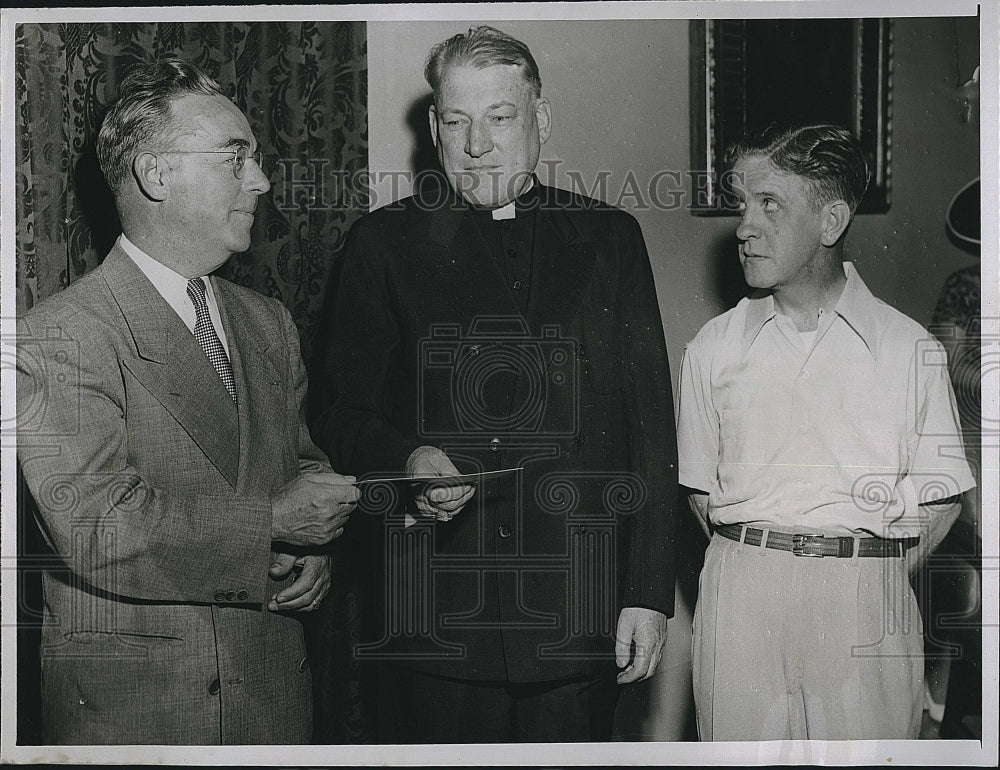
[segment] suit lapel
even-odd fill
[[[279,391],[287,380],[282,373],[283,363],[275,362],[272,341],[277,331],[273,328],[274,317],[260,319],[234,291],[231,285],[213,276],[211,280],[219,303],[220,313],[229,345],[239,406],[239,467],[244,474],[255,466],[251,453],[259,448],[252,439],[259,436],[270,442],[288,428],[277,423],[284,418],[285,412],[275,407],[276,392],[282,399],[285,395]]]
[[[190,331],[132,260],[117,245],[103,262],[102,272],[134,341],[137,354],[135,358],[124,358],[123,363],[184,429],[209,459],[235,488],[238,475],[239,433],[236,409],[221,380]]]

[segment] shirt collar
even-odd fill
[[[871,292],[863,281],[852,263],[844,261],[843,265],[847,279],[847,283],[834,309],[860,337],[875,358],[878,353],[877,310],[879,301]]]
[[[499,220],[514,219],[518,210],[523,210],[530,206],[536,195],[529,195],[529,193],[535,190],[535,182],[534,175],[529,179],[526,187],[515,200],[513,200],[501,207],[491,210],[491,215],[493,220]]]
[[[763,296],[747,298],[748,304],[745,319],[743,342],[743,353],[746,354],[764,325],[776,316],[772,294],[767,294]]]
[[[867,287],[851,262],[842,262],[847,281],[833,311],[842,318],[862,340],[868,348],[873,357],[877,356],[876,306],[878,301]],[[743,352],[746,353],[766,323],[776,316],[772,294],[749,298],[744,327],[743,342]]]
[[[196,318],[195,310],[186,290],[189,279],[150,256],[132,242],[122,233],[117,241],[123,251],[132,259],[158,292],[175,311],[189,328],[193,329]],[[202,276],[206,287],[206,300],[211,313],[218,307],[211,280],[206,276]],[[227,344],[222,334],[224,347]]]
[[[119,237],[119,243],[121,247],[160,292],[169,291],[169,292],[186,291],[188,279],[147,254],[128,239],[123,232]]]

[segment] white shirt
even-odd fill
[[[687,347],[681,371],[678,434],[680,483],[708,494],[709,517],[714,524],[743,523],[841,535],[867,533],[895,538],[918,533],[922,515],[918,505],[955,495],[975,485],[965,459],[944,349],[921,326],[873,296],[850,263],[843,263],[848,281],[833,311],[822,314],[814,341],[806,346],[789,318],[776,312],[772,296],[744,299],[732,310],[710,321]]]
[[[129,240],[124,234],[119,235],[118,243],[122,249],[135,263],[193,334],[196,323],[196,314],[193,303],[187,293],[188,279],[145,253]],[[227,355],[229,355],[228,344],[211,282],[207,276],[202,276],[206,289],[206,301],[211,321]]]

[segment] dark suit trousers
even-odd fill
[[[615,667],[610,666],[594,677],[529,683],[464,680],[439,677],[388,664],[379,666],[378,742],[423,744],[434,743],[578,742],[609,741],[618,694]]]

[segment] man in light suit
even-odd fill
[[[435,46],[424,72],[435,95],[428,122],[449,185],[392,204],[358,221],[350,234],[328,327],[325,383],[333,392],[313,431],[335,464],[357,474],[385,472],[426,478],[523,466],[523,472],[481,478],[479,484],[443,482],[418,485],[384,518],[384,597],[374,605],[383,613],[374,639],[358,648],[360,658],[380,661],[380,740],[411,742],[585,741],[609,739],[617,686],[653,676],[661,654],[674,596],[672,537],[676,487],[676,452],[667,354],[651,270],[640,228],[631,216],[605,204],[542,185],[532,174],[552,123],[534,58],[525,44],[491,27],[478,27]]]
[[[246,117],[202,71],[180,60],[138,65],[123,82],[98,136],[98,158],[116,199],[124,233],[99,268],[28,312],[18,323],[18,455],[39,512],[39,526],[62,563],[43,574],[42,705],[46,742],[58,744],[196,744],[307,743],[311,735],[311,681],[299,614],[316,608],[329,588],[329,561],[322,547],[341,533],[358,494],[352,479],[335,473],[310,439],[301,411],[306,384],[294,323],[281,303],[209,275],[234,253],[248,249],[256,199],[270,188]]]

